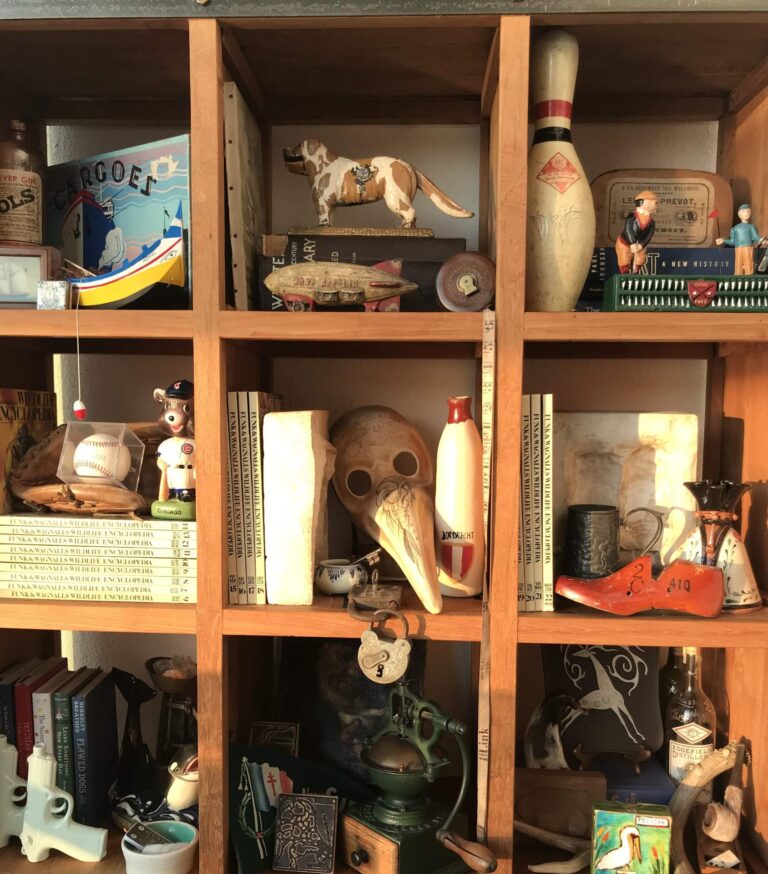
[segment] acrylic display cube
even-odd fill
[[[66,483],[103,484],[120,487],[135,492],[138,486],[145,447],[141,440],[123,423],[93,422],[68,422],[66,429],[64,443],[60,457],[57,473],[58,478]]]

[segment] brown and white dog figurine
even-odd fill
[[[358,159],[350,159],[336,155],[316,139],[308,139],[291,149],[283,149],[284,161],[290,172],[308,176],[320,225],[330,225],[333,210],[337,206],[350,206],[384,200],[388,208],[402,219],[403,228],[414,227],[416,215],[412,202],[419,188],[443,212],[456,218],[470,218],[474,214],[452,200],[416,168],[401,159],[383,156]]]

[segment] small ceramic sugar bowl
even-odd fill
[[[330,559],[321,561],[315,570],[314,579],[315,586],[322,592],[326,594],[347,594],[354,586],[365,583],[369,577],[365,568],[360,562],[351,562],[345,559]]]

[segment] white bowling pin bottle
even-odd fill
[[[485,552],[482,488],[482,441],[471,415],[471,397],[450,397],[448,401],[448,419],[441,436],[437,453],[435,507],[436,535],[436,551],[440,589],[444,596],[472,597],[482,590]]]
[[[544,33],[534,44],[531,73],[534,122],[534,137],[528,160],[527,213],[526,309],[536,311],[567,311],[574,308],[588,274],[593,253],[596,223],[593,199],[588,181],[571,139],[572,104],[578,63],[578,42],[571,34],[557,29]]]

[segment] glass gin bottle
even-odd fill
[[[701,653],[698,648],[684,647],[683,652],[683,682],[678,692],[672,697],[667,708],[665,732],[667,744],[668,771],[676,785],[683,779],[687,771],[713,751],[716,726],[716,714],[711,701],[702,689],[701,680]],[[709,803],[713,797],[710,783],[698,795],[697,803]]]
[[[42,201],[43,197],[42,180],[45,164],[42,153],[34,146],[27,125],[22,121],[14,119],[10,121],[5,131],[0,131],[0,242],[38,244],[42,243]]]

